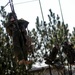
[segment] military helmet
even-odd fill
[[[11,12],[10,14],[9,12],[6,18],[7,22],[9,22],[13,15],[14,18],[17,18],[14,14],[14,13]],[[16,17],[14,17],[14,16],[15,16]]]
[[[11,18],[12,18],[13,14],[14,13],[8,13],[7,17],[6,17],[9,22]]]

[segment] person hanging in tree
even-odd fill
[[[5,24],[6,30],[9,36],[11,36],[13,39],[14,53],[15,57],[17,58],[17,62],[20,64],[22,64],[27,63],[25,64],[30,63],[27,59],[27,55],[28,55],[27,49],[29,49],[30,45],[28,44],[31,44],[31,40],[30,42],[27,36],[27,32],[26,29],[28,26],[29,22],[25,20],[21,19],[20,19],[16,21],[15,20],[13,14],[14,13],[9,13],[7,16],[7,22]],[[17,26],[18,24],[18,28]]]

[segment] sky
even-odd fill
[[[22,18],[28,21],[29,21],[29,26],[28,27],[31,31],[34,27],[35,28],[36,17],[39,16],[40,22],[42,19],[41,10],[40,9],[39,0],[13,0],[15,12],[16,12],[18,19]],[[74,22],[75,18],[75,7],[74,9],[75,5],[75,0],[60,0],[62,10],[64,20],[65,24],[68,24],[69,26],[70,31],[72,31],[74,26],[75,26],[75,22],[74,24],[75,20]],[[61,19],[61,14],[59,5],[59,1],[58,3],[59,0],[40,0],[41,2],[42,9],[44,17],[44,20],[47,21],[48,21],[48,16],[47,16],[49,13],[49,9],[53,9],[52,10],[57,16],[57,13],[60,17]],[[3,6],[7,4],[9,0],[0,0],[0,6]],[[9,5],[4,9],[8,12],[12,11],[10,10],[10,6]]]
[[[16,12],[18,19],[22,18],[30,22],[29,23],[28,29],[31,30],[34,28],[35,28],[36,17],[38,16],[40,18],[40,22],[42,19],[41,10],[40,9],[39,0],[13,0],[15,12]],[[74,22],[75,18],[75,7],[74,9],[75,5],[75,0],[60,0],[61,4],[62,11],[65,24],[68,24],[69,26],[70,32],[72,32],[73,28],[75,25],[75,20]],[[48,21],[48,17],[47,16],[49,13],[49,9],[53,9],[52,10],[57,16],[57,13],[60,17],[62,21],[61,14],[58,0],[40,0],[41,2],[42,9],[44,17],[44,20],[47,21]],[[3,6],[7,4],[9,0],[0,0],[0,6]],[[9,4],[5,9],[7,12],[11,12]],[[21,3],[23,4],[18,4]],[[43,63],[42,65],[44,65]],[[22,3],[23,2],[25,3]]]

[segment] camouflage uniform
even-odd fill
[[[5,24],[6,30],[9,35],[9,36],[13,37],[13,41],[14,51],[15,56],[19,59],[17,60],[22,60],[23,59],[27,60],[27,50],[25,48],[26,40],[26,36],[27,34],[26,29],[29,23],[29,22],[21,19],[19,20],[17,20],[17,23],[14,19],[14,21],[9,21]],[[10,15],[9,19],[11,19],[12,13],[10,13]],[[17,24],[18,24],[19,28],[18,30],[16,23]]]

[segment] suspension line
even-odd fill
[[[43,25],[44,23],[44,17],[42,8],[41,3],[41,1],[39,0],[39,2],[41,13],[43,21]]]
[[[60,0],[58,0],[60,9],[62,20],[62,21],[64,24],[64,20],[62,10]]]

